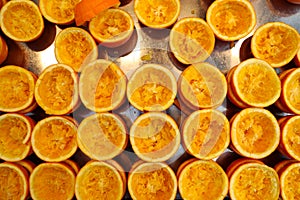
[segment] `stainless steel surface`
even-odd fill
[[[130,3],[120,7],[132,15],[135,25],[135,32],[130,41],[120,48],[110,49],[105,48],[99,45],[99,58],[105,58],[116,62],[126,74],[129,78],[133,70],[145,63],[154,63],[161,64],[173,71],[177,78],[184,67],[176,62],[169,51],[168,44],[170,29],[158,30],[154,30],[141,25],[138,21],[133,10],[133,1],[128,2]],[[57,63],[54,53],[54,42],[55,36],[66,26],[58,26],[46,21],[44,34],[35,41],[28,43],[18,43],[5,38],[8,44],[9,50],[9,54],[7,60],[1,65],[14,64],[24,67],[39,75],[45,67]],[[279,21],[284,22],[294,27],[300,32],[300,5],[291,4],[283,0],[251,0],[256,12],[257,18],[257,24],[255,30],[261,25],[267,22],[274,21]],[[219,68],[224,73],[241,61],[252,56],[249,46],[253,30],[249,35],[242,39],[234,42],[224,42],[217,39],[214,51],[207,61]],[[205,18],[206,10],[213,0],[181,0],[181,13],[179,18],[190,17],[198,17]],[[126,102],[124,106],[115,112],[123,117],[128,127],[141,113]],[[123,166],[128,171],[131,165],[137,158],[129,146],[124,153],[116,158]],[[181,162],[189,157],[181,147],[173,158],[167,161],[175,170]],[[226,98],[224,102],[218,109],[221,111],[229,118],[240,109],[231,104]],[[166,111],[169,114],[180,124],[186,115],[174,105]],[[71,115],[80,122],[85,117],[93,113],[82,106]],[[89,159],[79,151],[73,157],[81,166]],[[39,108],[29,115],[38,120],[48,116]],[[287,115],[271,105],[269,109],[278,117]],[[227,166],[225,156],[231,153],[229,149],[218,160],[222,166]],[[281,159],[281,155],[276,153],[273,160],[277,161]]]

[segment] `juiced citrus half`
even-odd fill
[[[298,31],[293,27],[289,25],[282,22],[269,22],[259,27],[255,32],[251,40],[251,50],[254,56],[254,57],[262,59],[266,61],[274,67],[281,67],[289,63],[296,55],[300,45],[300,37]]]
[[[1,199],[20,200],[24,200],[28,198],[29,192],[29,182],[28,184],[29,175],[24,168],[20,165],[15,163],[5,162],[4,163],[0,163],[0,195]]]
[[[30,176],[30,191],[31,197],[35,200],[70,200],[74,197],[75,181],[75,174],[71,168],[67,165],[62,163],[42,163],[35,168]]]
[[[229,195],[232,200],[238,200],[259,199],[278,200],[280,191],[280,187],[278,175],[274,169],[267,166],[261,163],[253,162],[248,162],[250,163],[245,163],[239,166],[232,174],[229,178]]]
[[[3,37],[0,37],[0,64],[2,64],[4,62],[8,55],[8,47],[6,43],[6,42]]]
[[[103,11],[99,13],[96,17],[92,18],[89,24],[89,30],[91,34],[101,45],[109,47],[115,47],[119,46],[123,44],[129,40],[133,32],[134,28],[134,23],[132,18],[130,14],[124,10],[115,8],[111,8]]]
[[[226,96],[227,92],[227,84],[225,76],[222,74],[218,68],[208,63],[197,63],[192,65],[191,65],[184,70],[181,74],[177,82],[178,86],[178,95],[180,99],[184,103],[186,103],[188,107],[194,110],[205,108],[213,108],[217,107],[222,104]]]
[[[206,14],[206,18],[207,22],[210,26],[217,37],[222,40],[227,41],[233,41],[238,40],[248,35],[254,28],[256,24],[256,14],[253,6],[250,1],[246,0],[221,0],[219,1],[214,1],[209,7]]]
[[[178,129],[176,122],[168,115],[164,113],[158,112],[149,112],[139,116],[134,122],[131,127],[130,132],[130,140],[132,147],[134,151],[142,160],[152,162],[157,162],[166,161],[174,155],[178,149],[180,145],[180,133]]]
[[[246,157],[257,159],[263,158],[269,155],[276,150],[279,144],[280,138],[280,129],[277,121],[273,114],[269,111],[264,109],[258,108],[246,108],[238,113],[231,121],[231,141],[233,149],[238,153]]]
[[[177,59],[179,61],[184,64],[192,64],[204,61],[208,58],[213,51],[215,44],[215,37],[213,32],[209,25],[203,19],[194,17],[188,17],[180,20],[174,25],[170,32],[170,37],[169,42],[170,48],[172,52]]]
[[[256,58],[252,58],[244,61],[240,63],[234,71],[232,77],[232,85],[234,90],[236,94],[242,102],[252,107],[267,107],[276,102],[280,95],[281,89],[281,83],[279,78],[272,66],[265,61]]]
[[[163,0],[165,1],[157,0],[134,0],[134,11],[136,15],[140,22],[149,27],[159,29],[168,27],[175,23],[180,13],[180,0]]]
[[[106,200],[116,199],[121,199],[125,193],[126,184],[123,180],[122,176],[120,172],[116,167],[111,164],[107,162],[101,161],[91,161],[84,165],[81,169],[78,174],[76,178],[75,193],[78,200],[84,200],[88,199],[93,200],[97,200],[101,199]]]
[[[229,123],[225,115],[218,111],[210,109],[206,109],[202,110],[196,111],[189,115],[183,125],[181,133],[182,135],[183,143],[188,152],[194,156],[200,159],[209,160],[217,157],[223,153],[228,146],[230,141],[230,130]]]
[[[64,64],[55,64],[45,68],[39,76],[35,88],[35,98],[40,107],[48,114],[55,115],[63,115],[68,114],[74,111],[79,103],[78,78],[77,73],[71,67]]]
[[[175,174],[171,168],[167,165],[163,163],[149,163],[143,162],[138,165],[133,169],[130,172],[128,176],[128,189],[132,199],[135,200],[154,200],[159,199],[170,200],[175,199],[176,195],[177,187],[177,182]]]
[[[7,112],[19,112],[25,110],[31,106],[35,103],[34,94],[34,89],[36,80],[36,76],[31,72],[24,68],[17,66],[12,65],[8,65],[0,68],[0,111]]]
[[[1,9],[0,16],[0,25],[2,30],[4,34],[13,40],[23,42],[28,42],[37,39],[42,33],[44,29],[44,22],[42,16],[38,7],[33,1],[23,0],[16,0],[12,1],[8,1]]]
[[[31,151],[31,145],[30,141],[31,133],[33,129],[34,125],[34,121],[29,117],[22,114],[8,113],[9,114],[4,114],[0,116],[0,154],[0,159],[11,162],[18,161],[25,159],[29,155]]]
[[[121,118],[115,114],[109,113],[97,113],[86,118],[81,122],[78,128],[77,140],[79,148],[81,149],[81,151],[91,158],[97,160],[106,160],[111,159],[120,154],[125,148],[127,144],[128,139],[125,124]]]
[[[38,157],[43,160],[49,162],[59,162],[65,160],[69,158],[76,152],[77,148],[77,143],[76,139],[77,135],[77,127],[73,122],[62,116],[50,116],[38,122],[34,128],[32,134],[31,141],[33,150]]]
[[[294,61],[297,67],[300,67],[300,47],[294,59]]]
[[[88,32],[81,28],[75,27],[70,27],[65,29],[58,33],[55,40],[55,56],[58,62],[65,64],[72,67],[76,72],[81,71],[81,67],[97,59],[98,53],[97,46],[92,36]]]
[[[182,198],[186,200],[195,200],[193,199],[204,200],[210,199],[217,200],[223,200],[226,196],[228,192],[228,179],[226,174],[222,168],[215,162],[210,160],[209,161],[199,160],[194,160],[182,168],[179,174],[178,179],[178,187]]]
[[[111,61],[106,60],[102,59],[99,59],[87,65],[82,71],[79,82],[79,92],[82,103],[89,109],[96,112],[104,112],[114,110],[118,108],[124,102],[126,94],[127,79],[125,75],[121,69],[116,64]]]
[[[42,14],[47,20],[53,23],[58,24],[64,24],[62,25],[73,23],[75,19],[75,8],[76,4],[80,2],[82,0],[40,0],[39,3],[39,7]]]
[[[146,64],[136,69],[129,79],[127,87],[127,97],[129,101],[133,106],[142,111],[161,111],[165,110],[170,107],[173,103],[176,96],[177,90],[176,80],[175,77],[171,71],[165,67],[158,64]]]

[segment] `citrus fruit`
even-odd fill
[[[110,113],[98,113],[90,116],[84,119],[80,124],[78,128],[77,140],[79,148],[81,149],[81,151],[91,158],[97,160],[106,160],[111,159],[120,154],[125,148],[128,140],[126,127],[123,121],[118,115]]]
[[[35,102],[34,95],[34,89],[36,80],[36,76],[31,72],[24,68],[17,66],[12,65],[8,65],[0,68],[0,111],[7,112],[19,112],[28,108]]]
[[[177,125],[173,118],[168,115],[164,113],[158,112],[149,112],[139,116],[133,123],[130,129],[130,140],[132,147],[134,151],[142,160],[150,162],[159,162],[166,161],[174,155],[178,149],[180,145],[180,133]]]
[[[171,168],[167,165],[163,163],[151,163],[143,162],[138,165],[129,172],[128,179],[128,189],[132,199],[135,200],[150,200],[161,199],[168,200],[175,199],[176,195],[177,187],[177,182],[175,174]]]
[[[8,55],[8,48],[6,42],[3,37],[0,36],[0,64],[2,64],[6,59]]]
[[[7,162],[3,162],[5,163],[0,163],[0,193],[1,199],[22,200],[24,200],[28,198],[29,194],[29,185],[28,183],[29,175],[26,171],[21,165],[15,163]]]
[[[42,16],[38,7],[33,1],[23,0],[16,0],[12,1],[8,1],[1,9],[0,16],[0,25],[3,33],[11,39],[16,41],[23,42],[28,42],[37,39],[42,33],[44,29],[44,22]]]
[[[300,67],[300,47],[294,59],[294,61],[297,67]]]
[[[170,26],[175,23],[180,13],[180,0],[163,0],[165,1],[157,0],[134,0],[134,11],[139,21],[146,26],[153,28],[159,29],[166,28]]]
[[[96,112],[104,112],[114,110],[121,106],[125,99],[126,93],[127,78],[123,72],[116,64],[111,61],[106,60],[102,59],[99,59],[87,65],[82,71],[79,82],[79,92],[82,103],[89,109]]]
[[[178,96],[182,102],[186,103],[188,107],[194,110],[205,108],[214,108],[220,106],[223,102],[226,96],[227,92],[227,84],[225,76],[222,74],[218,68],[208,63],[198,63],[191,65],[184,70],[181,74],[177,82],[178,86]]]
[[[26,159],[21,160],[13,163],[15,163],[21,165],[25,170],[26,168],[26,171],[30,174],[31,174],[33,170],[36,166],[36,164],[32,162],[33,161]]]
[[[54,115],[64,115],[73,112],[79,103],[78,78],[77,73],[71,67],[64,64],[55,64],[49,66],[43,70],[41,74],[40,74],[36,83],[35,90],[35,97],[36,101],[39,105],[47,114]]]
[[[59,162],[65,160],[69,158],[76,152],[77,148],[77,140],[76,142],[77,129],[76,125],[71,121],[67,119],[62,116],[50,116],[43,119],[37,123],[33,130],[31,140],[33,150],[36,155],[41,159],[48,162]]]
[[[35,200],[70,200],[74,197],[75,179],[75,175],[71,168],[67,165],[62,163],[43,163],[35,167],[31,175],[29,180],[30,186],[30,191],[31,197]]]
[[[296,4],[300,4],[300,0],[287,0],[288,2]]]
[[[118,199],[122,199],[125,192],[126,183],[123,182],[122,176],[116,167],[113,166],[113,165],[103,161],[90,161],[85,165],[81,168],[76,178],[75,193],[78,200],[83,200],[87,199],[94,200],[102,199],[105,200]]]
[[[7,113],[0,116],[0,154],[0,159],[11,162],[23,160],[25,158],[30,154],[31,150],[31,146],[30,139],[32,130],[34,126],[34,121],[29,117],[22,114],[11,113]]]
[[[185,121],[182,127],[182,131],[181,131],[183,143],[188,152],[199,159],[208,160],[215,158],[221,155],[225,150],[228,146],[230,141],[230,130],[229,123],[225,115],[220,112],[216,110],[209,109],[205,109],[196,111],[189,115]]]
[[[81,28],[75,27],[64,28],[61,32],[59,32],[55,39],[55,56],[58,62],[65,64],[72,67],[76,72],[80,71],[82,66],[97,59],[98,53],[97,46],[92,36],[88,32]]]
[[[280,161],[277,163],[276,163],[274,167],[273,167],[275,171],[276,171],[279,176],[281,175],[281,174],[286,168],[288,166],[292,163],[296,163],[299,161],[295,160],[290,160],[290,159],[288,160],[284,160]]]
[[[188,17],[180,20],[174,25],[170,32],[170,36],[169,43],[172,54],[173,53],[177,60],[184,64],[191,64],[201,62],[206,60],[214,50],[215,42],[215,38],[214,34],[212,30],[207,23],[203,19],[194,17]]]
[[[252,58],[244,61],[240,63],[234,71],[232,77],[232,85],[235,92],[242,102],[252,107],[267,107],[276,102],[276,100],[280,97],[281,87],[281,83],[279,78],[272,66],[265,61],[256,58]]]
[[[260,160],[249,158],[241,157],[243,158],[239,158],[230,163],[229,165],[226,169],[226,173],[228,177],[232,177],[231,176],[238,168],[239,167],[244,164],[249,163],[254,163],[265,164]]]
[[[179,174],[178,181],[178,187],[182,198],[186,200],[190,200],[194,199],[203,200],[210,199],[219,200],[223,200],[226,196],[228,192],[228,179],[226,174],[220,166],[216,162],[209,160],[210,161],[199,160],[195,160],[188,164],[183,168]]]
[[[129,40],[133,32],[134,28],[134,23],[132,18],[130,14],[124,10],[115,8],[111,8],[103,11],[99,13],[96,17],[92,18],[89,24],[89,30],[91,34],[101,45],[109,47],[115,47],[119,46],[123,44]]]
[[[136,108],[142,111],[161,111],[165,110],[170,107],[173,103],[176,96],[177,90],[176,80],[175,77],[171,71],[165,67],[158,64],[145,64],[135,70],[129,79],[127,87],[127,97],[130,103]]]
[[[82,0],[40,0],[39,3],[39,7],[42,14],[47,20],[55,24],[60,24],[64,25],[73,23],[75,19],[75,8],[76,4],[80,2]]]
[[[0,3],[0,10],[7,2],[7,0],[1,0]]]
[[[246,108],[239,112],[231,121],[231,141],[233,149],[238,153],[246,157],[257,159],[263,158],[269,155],[276,150],[279,144],[280,138],[280,129],[277,121],[273,114],[269,111],[265,109],[259,108]]]
[[[70,167],[72,168],[72,169],[75,173],[77,175],[80,169],[79,165],[75,162],[75,161],[69,159],[62,161],[62,162],[66,164]]]
[[[220,39],[226,41],[233,41],[238,40],[248,35],[254,28],[256,24],[256,14],[253,6],[250,1],[246,0],[220,0],[218,1],[214,1],[209,7],[206,13],[206,18],[207,22],[213,31],[216,36]]]
[[[251,50],[254,56],[254,57],[262,59],[266,61],[274,67],[281,67],[289,63],[295,56],[299,48],[300,44],[300,37],[298,31],[293,27],[289,25],[282,22],[270,22],[260,26],[255,32],[251,40]]]
[[[278,200],[280,191],[280,187],[278,175],[274,169],[267,166],[267,165],[255,162],[248,162],[250,163],[245,163],[239,166],[232,174],[229,178],[229,195],[232,200],[238,200],[259,199]]]

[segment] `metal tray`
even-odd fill
[[[181,65],[172,55],[169,50],[168,43],[170,29],[156,30],[146,27],[139,23],[133,11],[133,0],[126,0],[126,2],[121,0],[121,8],[127,11],[132,15],[135,25],[135,30],[133,36],[126,44],[114,49],[109,49],[98,45],[99,57],[111,60],[118,64],[128,77],[137,68],[143,64],[148,63],[154,63],[161,64],[172,70],[177,78],[185,66]],[[1,33],[8,45],[9,51],[8,58],[1,66],[12,64],[24,67],[38,75],[49,65],[57,63],[54,53],[54,41],[57,34],[68,26],[60,26],[50,23],[45,20],[45,30],[41,37],[32,42],[24,43],[11,41]],[[300,5],[291,4],[284,0],[251,0],[256,12],[257,18],[257,24],[254,30],[265,22],[278,21],[284,22],[294,27],[300,32]],[[250,41],[253,31],[249,35],[244,38],[234,42],[225,42],[217,39],[213,53],[206,61],[216,66],[225,74],[232,67],[244,60],[251,57],[250,45]],[[200,17],[205,19],[206,10],[213,1],[211,0],[181,0],[181,12],[179,19],[185,17]],[[129,129],[132,122],[142,113],[130,105],[127,101],[120,109],[113,111],[124,119]],[[130,170],[131,166],[138,158],[133,152],[129,144],[125,151],[114,159],[124,167],[126,171]],[[192,157],[184,151],[181,145],[175,156],[166,162],[176,171],[178,166],[185,160]],[[214,159],[225,169],[234,159],[240,157],[229,149],[218,158]],[[226,98],[223,104],[217,109],[224,113],[229,119],[237,112],[241,110],[235,106]],[[186,114],[173,104],[166,112],[172,116],[179,125],[186,116]],[[79,122],[87,116],[94,113],[81,106],[70,115]],[[284,158],[281,154],[276,151],[268,157],[264,159],[265,163],[272,166]],[[90,159],[78,150],[72,158],[81,166],[82,166]],[[41,120],[47,116],[42,109],[38,108],[32,112],[27,114],[37,121]],[[281,111],[273,106],[267,108],[278,118],[288,114]],[[42,162],[33,154],[28,158],[37,164]],[[286,68],[277,69],[278,73],[288,67],[293,67],[293,63],[289,63]],[[131,199],[127,192],[124,199]],[[181,199],[178,194],[177,199]],[[88,28],[82,25],[82,28]]]

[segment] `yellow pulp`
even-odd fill
[[[294,167],[296,168],[291,169],[285,177],[284,179],[285,185],[282,186],[282,191],[286,197],[287,200],[290,199],[297,200],[300,195],[300,189],[299,191],[300,185],[299,181],[300,175],[300,168],[298,167]]]
[[[23,196],[25,191],[24,190],[24,184],[23,180],[15,170],[11,168],[7,167],[0,167],[0,199],[3,200],[20,200]]]
[[[289,102],[293,108],[299,111],[300,111],[300,73],[298,73],[292,77],[290,81],[287,82],[286,91],[286,97]]]

